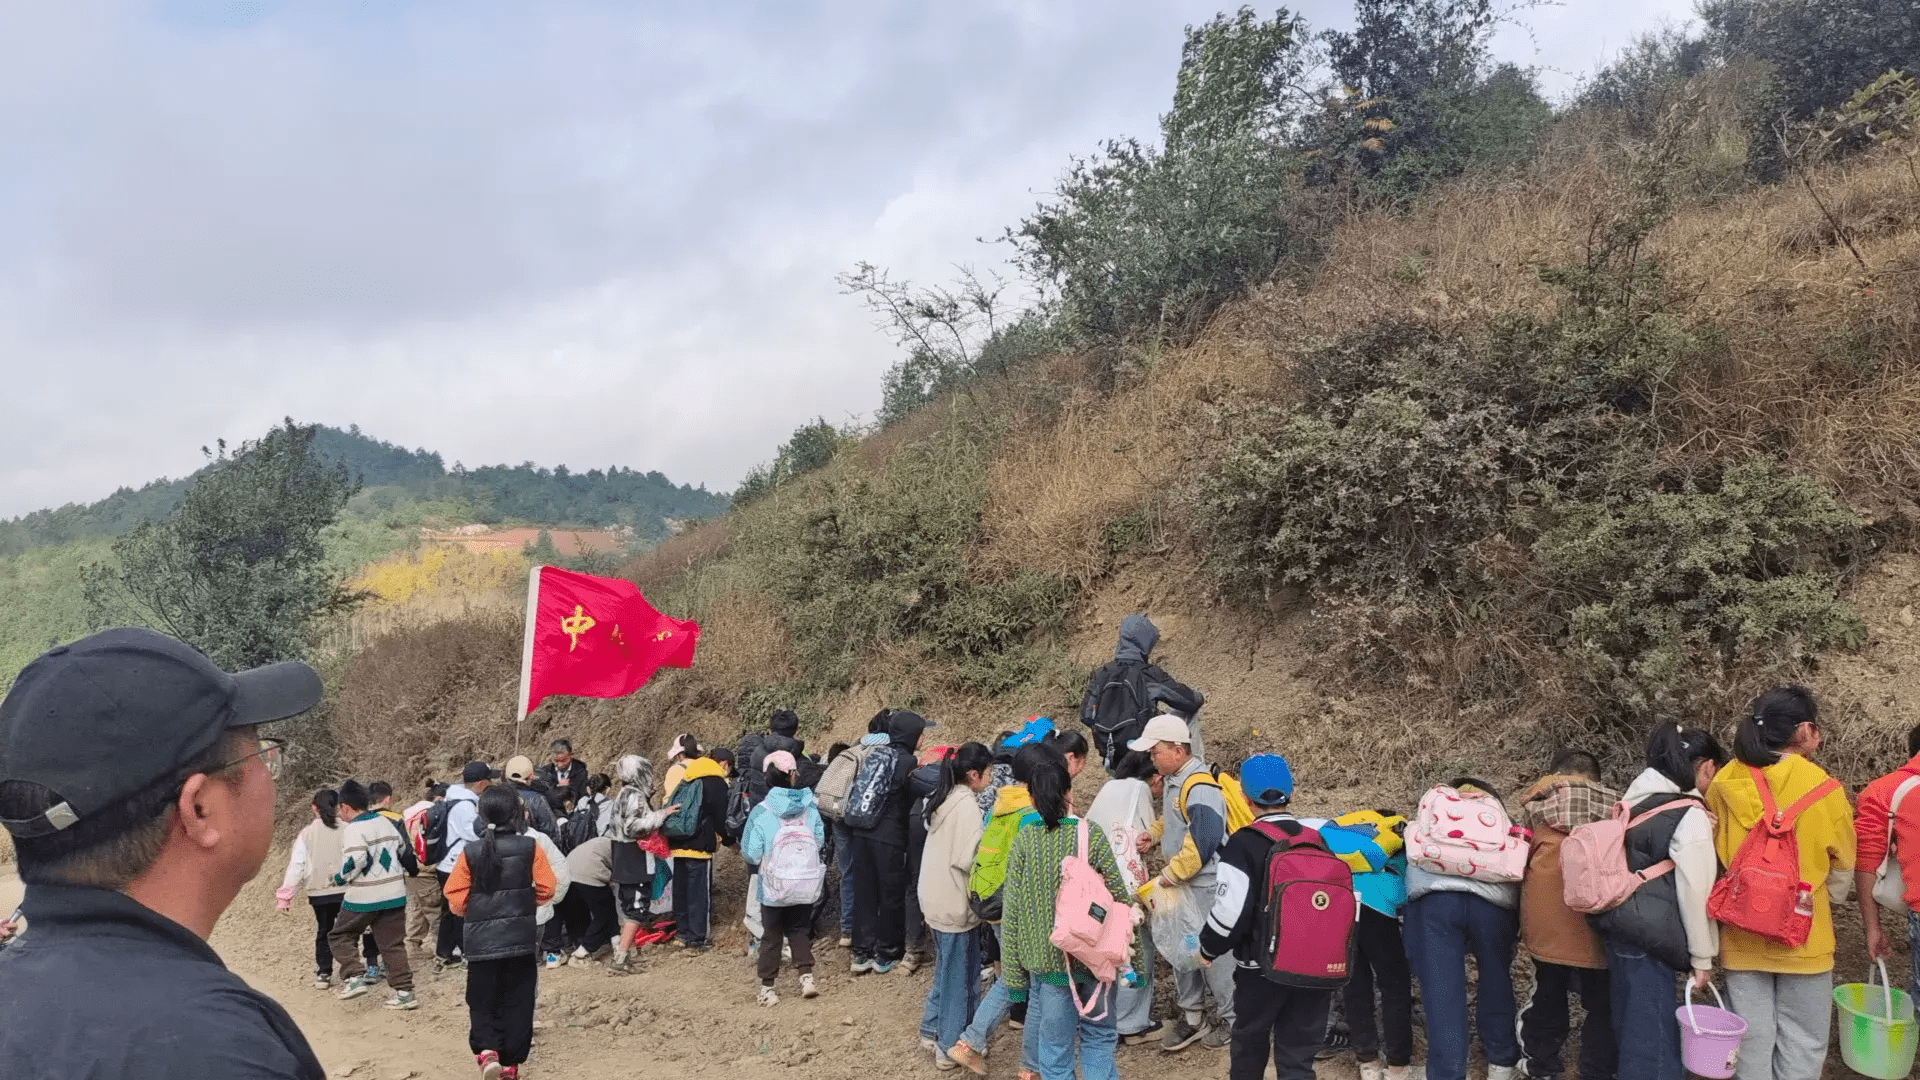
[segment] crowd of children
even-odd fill
[[[1579,998],[1578,1076],[1659,1080],[1684,1076],[1676,1003],[1683,982],[1703,991],[1720,968],[1731,1007],[1748,1025],[1733,1074],[1745,1080],[1802,1080],[1819,1075],[1832,1022],[1835,890],[1860,889],[1870,956],[1890,951],[1872,896],[1885,869],[1920,851],[1920,727],[1909,737],[1910,762],[1862,791],[1858,835],[1845,791],[1812,761],[1822,744],[1816,701],[1807,689],[1788,685],[1761,695],[1738,725],[1730,752],[1708,731],[1663,723],[1647,736],[1642,770],[1616,791],[1591,753],[1566,749],[1510,805],[1492,783],[1464,776],[1433,786],[1413,811],[1367,807],[1333,818],[1294,816],[1295,780],[1285,757],[1263,752],[1223,771],[1199,757],[1197,718],[1145,709],[1134,724],[1100,723],[1098,701],[1088,708],[1093,741],[1039,717],[993,741],[921,748],[932,723],[913,711],[882,710],[860,742],[809,757],[788,712],[729,754],[677,736],[658,790],[647,757],[619,758],[614,779],[592,774],[557,741],[552,766],[474,764],[398,814],[383,783],[318,792],[277,896],[284,911],[302,886],[315,915],[315,979],[349,999],[385,980],[391,1009],[415,1007],[407,944],[465,969],[473,1051],[485,1076],[515,1078],[530,1049],[537,972],[570,960],[624,974],[646,944],[712,948],[712,859],[735,844],[749,871],[746,917],[760,1005],[779,1004],[781,967],[791,964],[802,998],[818,995],[816,936],[837,930],[855,977],[933,965],[918,1032],[934,1067],[986,1074],[989,1046],[1002,1024],[1020,1029],[1020,1079],[1117,1078],[1115,1047],[1158,1037],[1163,1051],[1226,1047],[1232,1080],[1312,1078],[1337,1012],[1364,1080],[1404,1080],[1415,1072],[1415,986],[1419,992],[1428,1080],[1465,1080],[1476,1034],[1487,1080],[1563,1075]],[[1096,758],[1110,776],[1081,815],[1073,806],[1072,778]],[[1910,943],[1920,939],[1920,863],[1899,896]],[[1155,1019],[1155,967],[1171,969],[1175,1002]],[[1530,995],[1515,999],[1515,953],[1531,963]],[[1156,684],[1200,700],[1156,668]]]

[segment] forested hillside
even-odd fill
[[[708,517],[725,510],[727,498],[687,485],[676,485],[657,471],[642,472],[621,466],[575,472],[563,464],[550,469],[532,464],[446,467],[440,454],[423,449],[410,450],[362,434],[356,424],[346,430],[322,426],[316,439],[316,450],[328,460],[344,465],[370,492],[365,505],[382,514],[403,502],[448,504],[458,517],[485,524],[513,522],[584,527],[626,526],[642,539],[653,540],[669,535],[668,521]],[[152,480],[138,489],[123,487],[99,502],[38,511],[0,523],[0,556],[17,554],[30,548],[120,536],[139,524],[165,518],[202,470],[185,478]]]

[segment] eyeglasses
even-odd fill
[[[280,778],[284,764],[287,740],[278,738],[260,738],[257,750],[225,763],[209,772],[220,772],[237,765],[241,765],[252,757],[261,757],[271,779],[276,780]]]

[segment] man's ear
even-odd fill
[[[216,789],[225,787],[206,774],[195,774],[187,779],[175,806],[178,825],[192,844],[200,849],[211,849],[219,844],[221,836],[215,802],[220,794]]]

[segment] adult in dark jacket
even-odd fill
[[[851,969],[854,974],[890,972],[904,955],[906,891],[909,886],[907,856],[910,806],[913,800],[908,781],[916,765],[915,756],[922,733],[933,724],[914,712],[901,710],[890,713],[887,720],[888,744],[894,749],[895,765],[878,818],[870,828],[858,829],[842,824],[851,849],[854,873],[854,925]]]
[[[551,807],[545,790],[535,781],[534,766],[529,758],[521,754],[509,760],[503,770],[505,778],[516,792],[526,809],[527,824],[557,842],[559,838],[558,820]]]
[[[1145,700],[1139,704],[1149,714],[1161,705],[1189,720],[1192,750],[1196,758],[1205,760],[1196,716],[1205,699],[1203,694],[1174,679],[1164,670],[1151,662],[1150,656],[1160,637],[1157,627],[1143,614],[1135,613],[1125,617],[1121,624],[1113,662],[1095,671],[1083,699],[1080,714],[1081,722],[1093,730],[1102,688],[1134,667],[1144,667]],[[1096,735],[1096,751],[1105,758],[1107,748]],[[1138,731],[1121,732],[1121,741],[1136,736]],[[1116,755],[1126,752],[1121,744],[1112,751]]]
[[[572,795],[576,800],[585,796],[588,785],[589,769],[587,763],[574,757],[570,741],[566,738],[554,739],[550,745],[552,761],[535,769],[535,779],[546,786],[550,792],[563,796]]]

